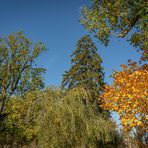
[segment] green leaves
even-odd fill
[[[74,52],[72,55],[72,57],[71,61],[72,65],[71,69],[64,74],[62,85],[64,87],[68,87],[69,89],[74,88],[78,86],[85,86],[89,89],[95,90],[95,94],[96,92],[97,94],[102,90],[101,88],[104,83],[103,81],[104,75],[102,70],[104,69],[101,66],[102,61],[100,57],[97,53],[97,49],[95,45],[92,41],[90,37],[87,35],[85,36],[84,36],[78,41],[76,50]]]
[[[147,48],[148,46],[146,45],[147,41],[148,27],[147,22],[148,18],[147,11],[148,11],[147,2],[142,0],[138,1],[132,0],[133,1],[119,0],[115,1],[115,0],[112,1],[108,0],[104,1],[100,0],[93,0],[91,5],[90,7],[84,6],[81,11],[80,23],[89,31],[95,35],[103,44],[107,46],[110,40],[111,35],[112,36],[116,37],[121,38],[127,37],[127,39],[133,46],[138,47],[142,50],[142,55],[141,59],[143,60],[147,60],[148,59]],[[139,38],[137,40],[133,39],[135,38]],[[138,36],[136,35],[139,34]]]
[[[119,138],[115,128],[115,124],[111,120],[107,120],[102,117],[104,115],[100,114],[98,115],[96,111],[97,109],[97,104],[93,102],[93,104],[88,101],[92,99],[91,92],[82,87],[78,87],[67,91],[66,94],[63,90],[56,88],[49,88],[42,91],[27,92],[23,97],[15,97],[12,99],[7,100],[6,111],[9,113],[3,125],[2,125],[0,121],[0,146],[9,144],[9,145],[17,147],[29,146],[33,142],[35,147],[62,147],[60,148],[69,147],[76,147],[81,146],[90,147],[94,148],[99,146],[117,147],[118,142]]]
[[[7,38],[1,38],[0,43],[0,86],[1,88],[0,93],[1,97],[9,97],[13,95],[22,95],[26,92],[29,91],[43,88],[44,84],[42,80],[43,80],[41,75],[45,72],[45,68],[39,68],[35,67],[36,58],[40,55],[41,52],[45,50],[45,46],[40,42],[34,45],[33,44],[30,40],[26,38],[23,32],[15,32],[17,33],[13,33],[9,34]],[[1,101],[3,102],[2,105],[5,101]]]

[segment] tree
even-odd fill
[[[92,96],[91,95],[90,92],[82,87],[76,87],[78,88],[73,88],[67,91],[69,92],[61,98],[61,96],[56,96],[60,93],[52,95],[48,93],[47,96],[49,101],[43,104],[43,108],[44,108],[46,112],[45,112],[44,116],[42,115],[40,120],[38,121],[41,121],[41,127],[39,133],[38,144],[44,147],[59,147],[63,148],[68,147],[91,147],[95,148],[100,147],[113,147],[111,148],[117,147],[120,140],[119,136],[115,128],[115,124],[110,120],[106,120],[99,115],[94,113],[94,106],[89,102],[88,101],[88,106],[86,109],[86,105],[84,105],[82,100],[85,100]]]
[[[113,36],[119,38],[123,38],[127,37],[127,40],[135,47],[139,47],[143,53],[142,54],[142,60],[148,60],[148,44],[147,40],[148,36],[148,27],[147,23],[148,17],[147,12],[148,14],[148,4],[146,0],[103,0],[105,1],[99,0],[92,0],[92,3],[90,7],[84,6],[81,12],[81,16],[80,20],[84,27],[91,32],[93,32],[98,39],[107,46],[109,42],[111,36]]]
[[[129,67],[124,65],[120,65],[122,66],[122,70],[118,72],[114,72],[113,77],[113,84],[110,86],[106,86],[106,87],[101,97],[101,99],[103,103],[102,107],[106,108],[104,109],[112,110],[118,113],[121,119],[121,124],[122,122],[123,128],[127,131],[129,131],[133,129],[140,129],[140,131],[143,135],[148,129],[148,107],[147,109],[148,103],[148,89],[147,91],[148,85],[148,65],[146,64],[141,67],[137,66],[138,65],[134,62],[129,64]]]
[[[13,33],[9,34],[7,38],[0,38],[0,99],[1,103],[0,110],[0,114],[3,112],[6,100],[13,95],[22,95],[26,92],[29,91],[43,88],[44,85],[41,74],[45,72],[45,68],[37,68],[35,64],[35,61],[42,51],[45,50],[45,46],[40,42],[34,45],[33,44],[30,40],[26,38],[24,34],[21,32],[15,32],[17,33]]]
[[[90,38],[91,37],[87,35],[85,36],[84,36],[78,41],[76,50],[74,52],[71,57],[73,57],[71,61],[72,65],[71,69],[68,72],[67,70],[63,76],[62,86],[64,87],[68,87],[68,89],[74,88],[79,86],[83,86],[94,93],[95,95],[96,93],[98,94],[102,91],[102,87],[104,84],[104,76],[103,69],[101,65],[102,61],[101,57],[97,54],[97,48]]]
[[[2,124],[3,126],[0,125],[0,147],[48,147],[58,147],[62,148],[69,147],[91,147],[95,148],[100,147],[108,147],[117,148],[120,141],[120,138],[116,130],[114,122],[110,120],[105,120],[101,115],[95,114],[93,110],[94,106],[88,102],[88,108],[83,104],[82,99],[87,99],[92,96],[88,94],[91,93],[83,88],[74,88],[70,90],[65,94],[62,89],[56,88],[49,88],[42,91],[27,92],[23,98],[19,96],[13,98],[8,100],[6,104],[6,110],[11,113]]]

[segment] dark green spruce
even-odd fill
[[[98,95],[102,92],[102,88],[104,84],[104,76],[103,69],[101,65],[102,61],[101,57],[97,54],[97,48],[93,42],[89,35],[85,35],[77,42],[76,49],[72,55],[70,56],[72,57],[71,62],[72,65],[69,71],[66,71],[64,75],[63,76],[62,87],[65,88],[70,89],[75,88],[81,86],[87,89],[88,90],[92,91],[93,94],[98,94]]]

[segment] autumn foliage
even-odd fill
[[[103,104],[102,106],[106,109],[114,111],[118,113],[120,117],[123,128],[127,131],[129,131],[134,128],[138,128],[142,129],[142,132],[146,132],[148,129],[147,130],[148,124],[148,65],[146,64],[141,67],[137,66],[136,62],[132,62],[134,63],[130,63],[128,66],[122,65],[121,64],[122,69],[121,71],[113,73],[113,80],[114,80],[111,86],[105,86],[105,88],[104,92],[101,97]]]

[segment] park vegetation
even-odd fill
[[[43,74],[47,71],[41,67],[37,67],[37,58],[47,49],[42,42],[34,43],[25,36],[23,32],[17,32],[11,33],[6,37],[0,37],[0,147],[4,148],[11,147],[22,148],[20,147],[53,148],[59,147],[62,148],[123,148],[127,147],[132,148],[147,148],[148,140],[148,68],[147,62],[148,58],[147,50],[148,48],[147,37],[148,31],[147,24],[147,4],[145,0],[104,0],[91,0],[89,6],[84,6],[81,12],[80,23],[102,43],[108,46],[111,37],[122,38],[126,38],[137,49],[141,50],[141,58],[139,63],[134,61],[129,60],[127,65],[121,64],[121,71],[114,71],[112,75],[113,83],[109,85],[104,81],[104,73],[102,65],[102,61],[97,48],[90,35],[85,35],[80,38],[76,44],[76,48],[71,56],[71,68],[63,74],[63,79],[60,86],[56,88],[52,87],[45,87],[43,79]],[[113,111],[119,114],[121,122],[121,128],[119,129],[111,115]]]

